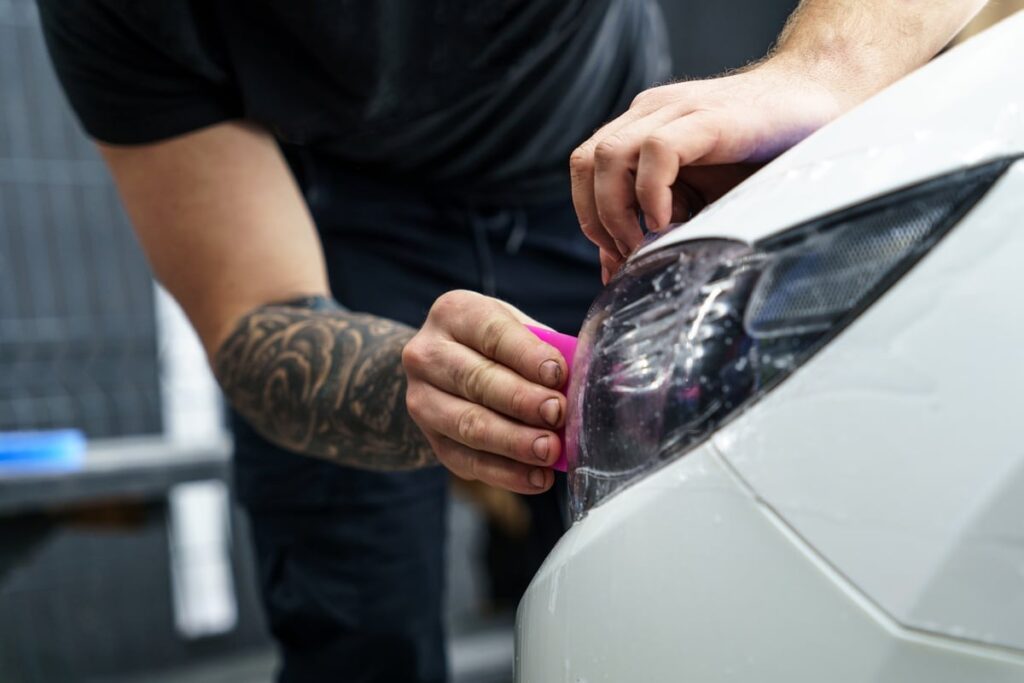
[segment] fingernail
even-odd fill
[[[607,284],[610,278],[610,274],[608,269],[602,266],[601,271],[602,284]]]
[[[534,469],[529,472],[528,477],[530,484],[536,488],[543,488],[546,483],[546,475],[541,469]]]
[[[549,436],[543,436],[538,438],[533,442],[532,449],[535,456],[542,461],[546,461],[549,451]]]
[[[629,256],[630,250],[628,246],[624,243],[616,239],[615,242],[616,246],[620,253],[624,258]]]
[[[546,385],[557,388],[561,385],[561,375],[562,373],[560,365],[554,360],[548,360],[543,362],[540,368],[540,375],[542,380]]]
[[[558,424],[561,410],[560,401],[555,398],[550,398],[542,403],[540,407],[540,413],[545,422],[554,428]]]

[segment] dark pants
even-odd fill
[[[447,473],[439,467],[408,473],[383,473],[357,470],[290,453],[269,444],[236,416],[236,482],[240,499],[249,512],[268,621],[283,654],[282,682],[439,682],[446,679],[442,621]],[[422,191],[366,180],[308,159],[293,162],[322,239],[333,294],[346,307],[419,326],[436,297],[454,288],[472,289],[502,298],[554,328],[575,333],[600,284],[596,252],[580,233],[568,198],[555,204],[473,208]],[[541,558],[562,530],[558,503],[553,493],[530,503],[544,548],[534,554]]]

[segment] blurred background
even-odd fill
[[[223,426],[220,398],[197,342],[175,303],[153,283],[102,163],[72,117],[52,73],[32,0],[0,0],[0,682],[17,683],[53,681],[270,683],[276,660],[258,605],[245,521],[232,504],[228,463],[230,445]],[[474,503],[456,497],[451,506],[447,605],[452,669],[455,682],[508,681],[512,662],[511,607],[490,601],[482,538],[486,524]],[[712,75],[762,56],[796,4],[795,0],[731,0],[719,3],[663,0],[678,78]],[[48,449],[34,452],[14,432],[47,430]]]

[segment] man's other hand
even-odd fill
[[[462,479],[479,480],[498,487],[530,495],[550,489],[554,476],[550,466],[558,459],[562,446],[555,432],[565,420],[565,398],[559,391],[567,375],[566,363],[555,348],[539,340],[525,325],[536,323],[505,302],[468,291],[451,291],[438,298],[421,329],[404,347],[402,360],[408,380],[407,411],[426,436],[441,463]]]
[[[599,246],[605,282],[643,239],[638,214],[643,213],[647,229],[660,232],[671,222],[686,220],[753,172],[759,164],[769,160],[848,109],[932,58],[985,5],[985,0],[908,0],[896,4],[888,0],[802,0],[781,34],[771,56],[758,65],[722,78],[663,85],[641,93],[625,113],[600,129],[573,153],[570,161],[574,204],[584,233]]]
[[[673,222],[685,221],[755,171],[757,167],[838,115],[843,107],[830,90],[780,63],[768,62],[746,72],[715,79],[677,83],[648,89],[636,97],[628,111],[599,130],[573,153],[570,160],[573,200],[583,232],[600,248],[603,278],[607,282],[624,260],[641,243],[642,233],[638,213],[642,211],[647,229],[660,232]]]

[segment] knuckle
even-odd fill
[[[453,295],[453,291],[448,291],[437,297],[431,308],[431,313],[439,313],[444,311],[450,307],[452,303]]]
[[[522,345],[512,349],[509,358],[512,368],[525,368],[531,352],[531,347],[528,345]]]
[[[489,383],[489,367],[487,363],[483,362],[475,362],[467,364],[459,373],[456,381],[456,385],[465,397],[475,401],[479,402],[487,390]]]
[[[603,227],[598,224],[593,223],[588,220],[584,224],[581,220],[581,230],[586,238],[595,245],[601,248],[610,248],[612,243]]]
[[[406,409],[410,416],[416,419],[421,413],[423,405],[421,393],[413,387],[409,387],[406,392],[405,401],[406,405]]]
[[[644,90],[637,94],[632,101],[631,108],[635,107],[644,110],[656,108],[664,104],[669,100],[671,91],[671,86],[665,85],[659,85]]]
[[[516,387],[512,392],[509,401],[509,411],[512,416],[525,416],[527,412],[527,406],[530,400],[530,393],[521,387]]]
[[[630,109],[637,108],[642,109],[651,104],[654,97],[654,89],[652,88],[640,92],[634,97],[630,105]]]
[[[664,155],[671,154],[673,149],[673,142],[660,133],[653,133],[644,139],[641,146],[641,151],[643,154],[660,156]]]
[[[574,177],[580,177],[589,171],[592,166],[592,157],[589,147],[585,146],[579,146],[571,154],[569,158],[570,171]]]
[[[604,226],[610,231],[616,231],[623,219],[624,211],[610,202],[599,202],[597,208],[598,217]]]
[[[622,146],[622,139],[616,134],[612,134],[597,144],[594,153],[595,161],[600,164],[609,162],[615,159],[619,153]]]
[[[503,435],[502,439],[506,454],[513,455],[523,458],[528,454],[531,448],[530,442],[526,439],[521,437],[517,430],[509,430],[508,434]]]
[[[601,236],[589,220],[584,220],[582,219],[579,221],[581,230],[586,237],[593,243],[599,245],[601,244]]]
[[[494,359],[508,331],[508,321],[499,317],[491,317],[484,325],[481,337],[481,347],[480,351],[486,356]]]
[[[451,290],[440,295],[435,301],[430,312],[431,315],[442,319],[448,319],[453,316],[459,314],[463,307],[466,293],[464,290]]]
[[[638,182],[636,185],[635,190],[637,198],[642,207],[648,205],[658,197],[659,189],[655,184],[646,182]]]
[[[595,234],[597,229],[591,216],[592,212],[589,206],[584,209],[577,207],[576,212],[577,220],[581,230],[591,241],[596,241]]]
[[[465,409],[460,413],[456,421],[456,433],[463,444],[471,444],[480,443],[485,433],[486,427],[484,417],[479,408],[474,406]]]
[[[643,207],[649,200],[655,196],[655,189],[653,185],[646,182],[637,182],[635,186],[635,193],[639,204]]]
[[[479,458],[475,455],[466,455],[466,468],[469,480],[477,480],[481,479],[481,463]]]
[[[418,335],[413,337],[402,349],[401,360],[404,368],[417,370],[423,367],[427,361],[427,353],[425,348],[419,341]]]

